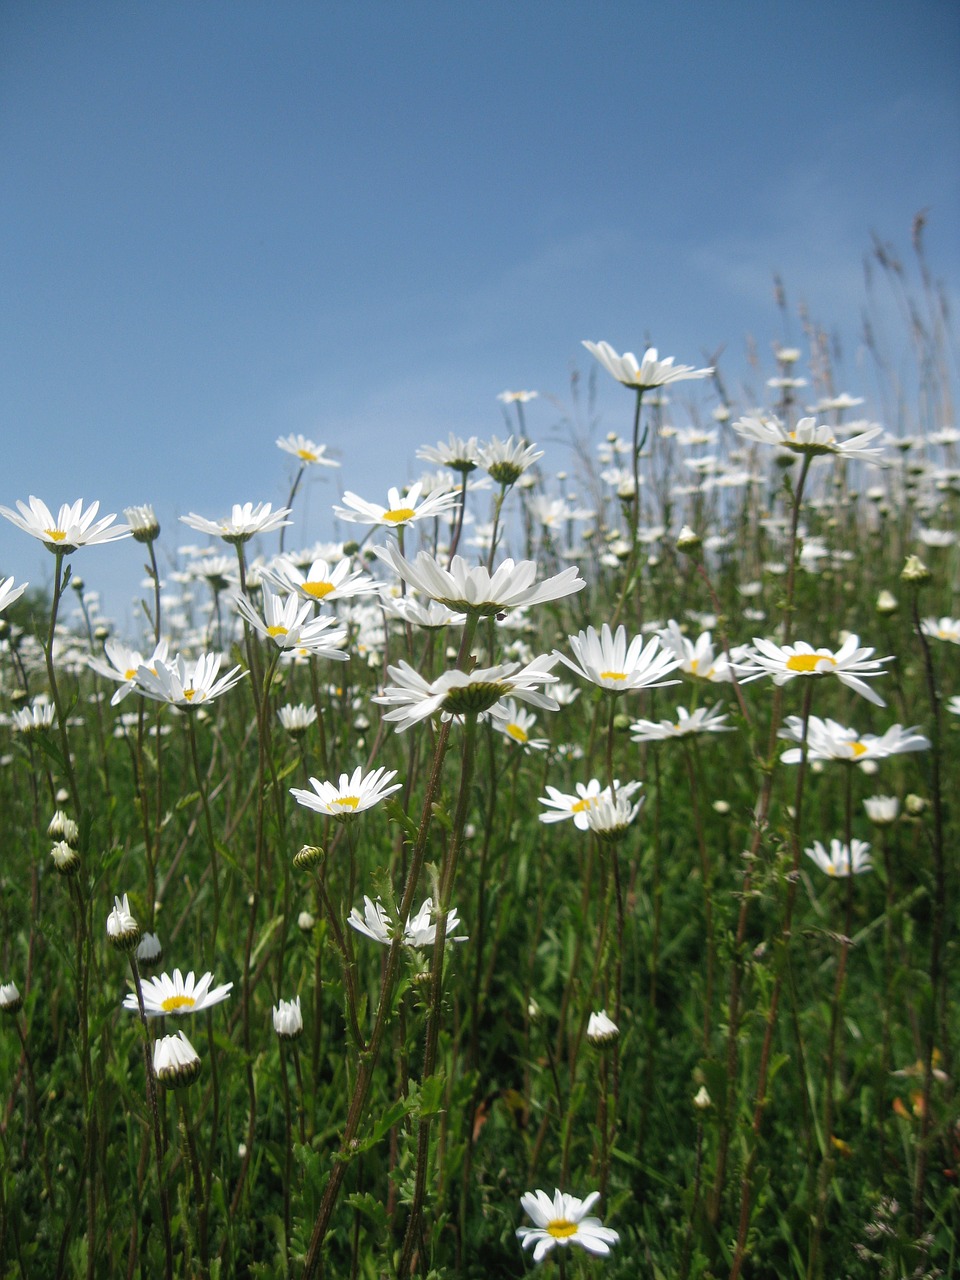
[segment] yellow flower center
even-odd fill
[[[626,679],[626,674],[621,672],[611,671],[600,672],[600,679],[608,679],[616,681],[622,681]]]
[[[185,689],[183,697],[189,702],[193,700],[195,696],[197,691],[194,689]]]
[[[404,507],[384,512],[384,520],[392,524],[396,524],[411,520],[415,514],[414,508]]]
[[[315,462],[319,456],[315,452],[306,449],[297,450],[297,456],[304,461],[309,462]]]
[[[135,679],[137,674],[137,670],[133,668],[129,668],[125,671],[124,676],[125,680],[131,680]]]
[[[506,733],[515,741],[524,745],[528,740],[528,736],[521,726],[515,723],[511,723],[506,726]]]
[[[793,654],[786,662],[786,669],[794,672],[810,674],[816,674],[819,664],[825,662],[835,666],[836,662],[832,656],[818,653],[808,654]]]
[[[174,1013],[184,1009],[191,1009],[195,1006],[196,1002],[194,998],[183,993],[182,995],[174,995],[169,997],[163,1001],[161,1006],[164,1011],[170,1013]]]
[[[66,538],[66,532],[58,529],[47,529],[44,532],[51,541],[58,543],[62,541]]]
[[[556,1239],[567,1239],[577,1234],[578,1228],[577,1224],[562,1218],[551,1220],[546,1224],[546,1230],[550,1235]]]
[[[577,813],[584,812],[595,806],[597,799],[596,797],[584,797],[573,805],[571,809],[571,813]]]
[[[302,591],[308,595],[315,599],[322,599],[335,589],[333,582],[319,581],[309,581],[302,584]]]
[[[866,752],[868,748],[863,742],[857,741],[849,744],[854,758],[858,758]]]
[[[288,634],[288,630],[285,626],[279,625],[267,627],[267,633],[270,637],[274,638]]]
[[[353,796],[346,796],[338,798],[332,802],[334,807],[347,808],[354,811],[358,808],[359,802],[359,797]]]

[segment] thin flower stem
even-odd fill
[[[164,1152],[156,1090],[156,1081],[150,1047],[150,1038],[143,997],[142,985],[135,952],[130,952],[129,959],[136,992],[141,1027],[147,1098],[152,1122],[165,1254],[165,1280],[173,1280],[173,1258],[170,1222],[170,1210],[166,1183],[163,1172],[163,1160]]]

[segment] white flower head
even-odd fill
[[[456,437],[452,431],[446,443],[439,441],[436,446],[423,446],[417,449],[417,457],[465,475],[475,470],[479,463],[479,451],[478,438],[473,436],[466,440]]]
[[[152,505],[148,503],[125,508],[123,514],[128,523],[132,535],[136,541],[143,543],[150,543],[156,540],[160,532],[160,525]]]
[[[486,711],[502,698],[512,695],[535,706],[556,711],[559,705],[549,695],[540,691],[538,686],[555,683],[558,678],[551,673],[557,658],[543,655],[524,665],[513,662],[467,672],[460,670],[449,671],[430,683],[402,659],[398,666],[387,667],[391,682],[373,701],[391,708],[383,717],[385,721],[396,723],[398,733],[436,713],[455,716]]]
[[[886,826],[894,824],[898,818],[900,805],[898,797],[877,795],[869,798],[865,798],[863,802],[866,815],[870,822],[877,826]]]
[[[776,685],[782,685],[795,678],[833,676],[875,705],[884,706],[885,702],[864,681],[884,673],[884,664],[892,660],[891,656],[879,659],[873,657],[874,649],[860,646],[858,636],[850,634],[837,651],[824,648],[815,649],[804,641],[782,646],[763,638],[754,638],[755,649],[737,664],[738,677],[747,682],[769,674]]]
[[[271,503],[248,504],[233,504],[231,515],[217,520],[210,520],[193,513],[180,517],[181,522],[196,530],[222,539],[230,544],[239,545],[246,542],[256,535],[273,531],[292,523],[285,518],[290,512],[290,508],[281,508],[274,512]]]
[[[303,1034],[303,1024],[300,995],[297,995],[293,1001],[280,1000],[277,1006],[273,1008],[272,1017],[275,1032],[280,1039],[290,1041],[298,1039]]]
[[[187,1087],[197,1079],[201,1070],[201,1059],[183,1032],[179,1031],[176,1035],[165,1036],[155,1041],[153,1051],[153,1063],[155,1076],[162,1087],[177,1089]]]
[[[17,587],[14,586],[14,579],[12,576],[8,578],[0,580],[0,612],[2,612],[10,605],[20,598],[26,589],[28,584],[24,583]]]
[[[218,697],[238,683],[246,674],[239,665],[217,678],[222,659],[219,654],[202,654],[194,661],[188,662],[179,653],[173,660],[157,660],[153,668],[141,664],[137,671],[136,692],[155,701],[166,702],[182,709],[195,708]]]
[[[480,466],[489,474],[494,481],[504,487],[515,484],[528,469],[544,455],[542,451],[522,440],[515,442],[513,434],[504,441],[495,436],[481,446],[479,457]]]
[[[619,1234],[614,1230],[603,1226],[599,1218],[586,1215],[599,1198],[599,1192],[594,1192],[582,1199],[563,1193],[557,1189],[552,1200],[545,1191],[528,1192],[521,1196],[521,1205],[535,1225],[531,1227],[523,1226],[515,1230],[523,1248],[533,1247],[533,1260],[538,1263],[555,1247],[565,1247],[574,1244],[593,1254],[608,1255],[611,1246],[619,1242]]]
[[[701,734],[733,731],[733,727],[724,723],[729,713],[721,711],[721,703],[712,708],[700,707],[691,712],[682,707],[678,707],[676,720],[663,720],[659,722],[641,719],[631,723],[630,730],[634,742],[655,741],[663,741]]]
[[[678,659],[673,653],[662,648],[658,636],[651,637],[645,644],[642,636],[633,637],[628,646],[626,628],[621,624],[613,634],[608,624],[604,622],[600,634],[591,626],[568,639],[577,661],[571,660],[555,649],[555,655],[571,669],[601,687],[617,692],[675,684],[680,682],[663,678],[679,666]]]
[[[619,1028],[608,1016],[605,1009],[591,1013],[589,1017],[586,1035],[589,1043],[598,1048],[604,1048],[614,1043],[619,1037]]]
[[[934,618],[923,619],[920,624],[922,632],[927,636],[960,645],[960,620],[948,617],[942,617],[938,619]]]
[[[41,500],[31,495],[27,504],[17,500],[18,513],[0,505],[0,513],[28,534],[42,541],[51,552],[63,555],[70,554],[82,546],[107,543],[130,536],[131,530],[127,525],[112,525],[117,516],[113,513],[96,521],[100,502],[95,502],[84,512],[82,498],[71,504],[62,504],[56,519]]]
[[[16,1014],[22,1006],[23,1000],[15,982],[0,984],[0,1012],[11,1014]]]
[[[379,898],[375,902],[365,895],[363,917],[357,908],[352,909],[348,921],[353,928],[365,936],[383,945],[389,945],[401,932],[399,920],[392,920]],[[432,898],[427,898],[417,912],[408,919],[402,930],[402,944],[415,950],[436,943],[437,925],[433,922],[436,914]],[[454,930],[461,925],[456,908],[450,908],[447,913],[445,929],[446,940],[457,942],[467,941],[466,935],[452,936]]]
[[[829,853],[820,841],[815,841],[812,848],[808,848],[804,851],[825,873],[832,877],[844,878],[872,870],[869,843],[854,838],[849,846],[834,837],[830,843]]]
[[[613,377],[623,385],[640,391],[682,380],[699,379],[709,376],[714,372],[712,368],[696,369],[692,366],[675,366],[673,356],[660,361],[657,348],[648,348],[639,362],[633,352],[626,352],[621,356],[605,341],[594,343],[584,339],[583,344]]]
[[[334,512],[338,518],[353,523],[396,528],[418,520],[433,518],[454,507],[460,498],[456,490],[436,490],[420,500],[423,487],[422,482],[415,482],[403,495],[397,487],[391,487],[388,491],[388,507],[367,501],[350,491],[344,493],[342,506],[334,506]]]
[[[150,979],[142,984],[144,1006],[147,1017],[180,1016],[199,1012],[227,999],[232,989],[233,982],[213,987],[213,973],[207,971],[198,981],[193,971],[189,972],[185,980],[178,967],[172,977],[164,973]],[[123,1008],[136,1012],[139,1008],[136,992],[131,992],[124,998]]]
[[[303,466],[316,465],[331,467],[340,467],[340,462],[326,456],[326,446],[317,444],[302,434],[291,434],[285,437],[281,437],[276,440],[277,447],[298,459]]]
[[[127,893],[121,898],[115,897],[113,910],[109,913],[106,927],[109,940],[113,946],[122,951],[129,951],[136,948],[141,938],[141,928],[130,910]]]
[[[259,614],[243,594],[235,597],[235,604],[243,619],[261,635],[283,650],[296,649],[316,657],[345,661],[350,657],[341,647],[347,642],[347,629],[333,617],[312,617],[313,605],[308,601],[303,601],[296,592],[290,591],[284,597],[276,594],[265,585],[262,590],[263,604],[263,616]]]
[[[898,754],[929,749],[930,741],[915,728],[905,729],[897,723],[881,735],[859,734],[856,729],[845,727],[830,719],[823,719],[811,715],[808,720],[806,734],[806,754],[808,760],[839,760],[860,764]],[[802,745],[804,725],[802,717],[788,716],[779,736]],[[791,764],[799,763],[802,759],[803,745],[787,749],[781,758],[784,763]]]
[[[362,768],[358,766],[350,776],[342,772],[338,784],[311,777],[310,784],[313,790],[291,788],[290,792],[300,805],[344,821],[379,803],[388,796],[401,788],[402,783],[391,783],[397,772],[381,767],[363,777]]]
[[[832,454],[851,459],[861,459],[871,464],[882,457],[883,448],[870,447],[870,442],[883,433],[882,426],[873,426],[843,441],[838,440],[833,428],[825,424],[818,424],[813,416],[801,418],[793,429],[789,429],[776,417],[762,419],[746,417],[732,424],[735,432],[746,439],[783,448],[792,452],[815,456]]]

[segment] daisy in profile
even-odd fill
[[[241,545],[257,535],[274,531],[292,523],[284,517],[290,515],[290,508],[281,508],[274,512],[271,503],[259,503],[255,506],[250,502],[243,504],[233,504],[231,515],[217,520],[210,520],[194,513],[180,517],[181,522],[198,531],[220,538],[233,545]]]
[[[479,446],[477,437],[473,436],[465,440],[456,436],[451,432],[447,442],[439,441],[436,446],[423,446],[417,449],[416,457],[459,473],[464,476],[476,469],[479,464]]]
[[[454,611],[434,600],[422,602],[410,595],[393,597],[385,595],[381,599],[381,607],[386,617],[396,619],[427,630],[438,630],[452,625],[461,626],[466,622],[466,615]]]
[[[197,1079],[201,1070],[201,1059],[183,1032],[179,1031],[176,1035],[160,1037],[155,1041],[153,1051],[153,1061],[154,1073],[159,1083],[165,1088],[179,1089],[187,1087]]]
[[[112,514],[96,520],[100,502],[96,501],[84,511],[82,498],[73,503],[61,505],[56,519],[41,500],[31,495],[27,505],[17,499],[18,513],[0,505],[0,513],[26,533],[42,541],[50,551],[62,555],[71,554],[80,547],[111,542],[130,536],[131,531],[128,525],[113,525],[116,515]]]
[[[546,786],[547,796],[539,798],[539,803],[547,807],[547,812],[539,814],[539,821],[549,824],[569,819],[573,820],[576,827],[581,830],[589,829],[589,814],[599,806],[602,795],[609,794],[609,788],[603,788],[595,777],[585,784],[577,782],[574,794],[564,793],[549,785]],[[629,798],[643,785],[638,782],[622,785],[615,780],[613,789]]]
[[[399,920],[391,920],[379,897],[375,903],[365,894],[363,917],[357,908],[352,909],[348,921],[353,928],[365,936],[383,945],[389,945],[400,930]],[[402,937],[403,945],[412,948],[420,948],[436,944],[437,925],[432,922],[436,912],[431,898],[427,898],[414,916],[410,917],[403,928]],[[461,923],[456,909],[450,908],[446,917],[445,936],[447,940],[458,942],[468,941],[466,936],[452,936],[454,931]]]
[[[194,661],[189,662],[179,654],[171,660],[158,660],[153,668],[142,664],[137,670],[136,692],[155,701],[164,702],[182,709],[193,708],[214,699],[237,684],[246,674],[238,664],[223,676],[217,677],[222,660],[220,654],[202,654]]]
[[[886,706],[885,701],[864,681],[884,673],[884,664],[892,660],[892,656],[879,659],[873,658],[874,648],[860,647],[858,635],[850,635],[836,652],[826,648],[814,649],[808,642],[800,641],[791,645],[780,645],[763,638],[754,638],[754,650],[746,654],[737,665],[738,678],[748,682],[768,674],[778,687],[795,678],[833,676],[875,705]]]
[[[721,703],[712,708],[700,707],[689,713],[684,707],[677,708],[677,720],[654,721],[641,719],[631,723],[630,730],[633,740],[638,743],[648,741],[664,741],[691,735],[732,731],[734,726],[725,725],[728,713],[721,711]]]
[[[317,444],[301,434],[291,434],[285,437],[281,437],[276,440],[277,447],[298,459],[303,466],[316,465],[331,467],[340,467],[340,462],[326,456],[326,446]]]
[[[516,443],[512,434],[506,441],[501,441],[498,437],[494,436],[480,448],[479,463],[495,482],[506,488],[516,483],[524,473],[536,462],[544,456],[542,451],[522,440]]]
[[[678,661],[680,672],[693,678],[713,682],[731,682],[733,678],[733,666],[737,657],[736,652],[731,652],[731,661],[723,651],[716,651],[710,630],[704,631],[694,642],[683,634],[678,623],[672,619],[658,633],[663,648],[674,654]]]
[[[391,783],[397,772],[381,767],[364,776],[361,767],[357,767],[352,775],[341,774],[338,784],[310,777],[311,790],[291,788],[290,792],[300,805],[343,821],[379,803],[391,794],[401,788],[401,783]]]
[[[227,999],[232,989],[233,982],[213,987],[213,973],[207,972],[197,981],[192,970],[184,980],[180,970],[176,969],[172,977],[164,973],[148,979],[141,984],[146,1017],[181,1016],[199,1012]],[[139,1007],[136,993],[131,991],[123,1001],[123,1008],[137,1013]]]
[[[914,727],[907,729],[896,723],[882,735],[859,734],[856,729],[845,727],[833,720],[810,716],[807,724],[806,739],[806,755],[809,760],[838,760],[858,763],[885,758],[897,754],[925,750],[931,746],[929,740]],[[803,743],[804,722],[800,716],[788,716],[779,736],[797,743]],[[784,763],[792,764],[801,762],[803,750],[802,745],[786,750],[781,758]]]
[[[554,654],[573,671],[601,687],[617,692],[677,684],[678,680],[663,678],[678,668],[679,662],[674,653],[663,649],[659,638],[655,635],[645,645],[642,636],[634,637],[628,645],[626,630],[622,623],[613,634],[608,624],[604,622],[600,634],[592,627],[568,639],[577,660],[573,661],[557,650]]]
[[[117,705],[135,688],[138,669],[144,665],[155,671],[156,663],[166,661],[168,648],[167,641],[163,638],[157,644],[152,655],[146,660],[140,653],[115,638],[108,638],[104,645],[104,651],[108,662],[91,655],[87,659],[89,666],[98,674],[107,679],[117,682],[121,684],[111,699],[111,705]]]
[[[438,712],[451,716],[478,714],[489,709],[502,698],[513,696],[542,709],[557,710],[559,706],[549,694],[540,691],[539,686],[555,683],[558,678],[551,673],[557,658],[543,655],[526,664],[511,662],[467,672],[460,670],[448,671],[430,683],[405,661],[387,668],[392,684],[385,686],[382,694],[373,697],[372,701],[390,707],[382,719],[396,724],[398,733]]]
[[[317,720],[318,716],[317,707],[300,703],[293,705],[288,704],[278,708],[277,714],[283,728],[294,739],[301,737]]]
[[[434,556],[421,551],[413,561],[408,560],[392,542],[388,547],[375,548],[376,554],[412,587],[453,611],[488,617],[516,608],[562,598],[579,591],[587,586],[575,566],[537,583],[537,564],[531,560],[514,561],[508,557],[493,574],[484,566],[472,566],[461,556],[455,554],[447,570]]]
[[[303,570],[289,558],[283,558],[264,571],[263,577],[284,590],[296,592],[302,599],[317,603],[331,603],[336,600],[362,595],[375,594],[379,589],[378,584],[361,570],[354,570],[349,558],[342,558],[335,564],[323,558],[314,559],[307,569]]]
[[[2,612],[10,605],[22,596],[28,584],[24,583],[17,587],[14,586],[14,579],[12,576],[8,578],[0,580],[0,612]]]
[[[378,526],[400,527],[418,520],[432,518],[452,509],[460,499],[457,491],[434,491],[419,501],[423,487],[422,482],[416,482],[401,495],[399,488],[393,487],[388,490],[388,507],[366,501],[351,491],[346,491],[343,496],[343,506],[334,506],[334,512],[338,518],[353,523]]]
[[[746,417],[732,424],[734,431],[745,439],[786,449],[793,452],[815,456],[833,454],[850,459],[860,459],[872,463],[883,455],[883,448],[870,447],[870,442],[883,433],[881,425],[873,426],[843,441],[838,440],[833,428],[825,424],[818,424],[813,416],[801,418],[793,429],[789,429],[776,417],[762,419]]]
[[[262,589],[263,609],[262,617],[243,594],[235,597],[234,602],[243,619],[261,635],[282,649],[297,649],[315,656],[344,661],[350,656],[341,648],[347,642],[347,629],[332,617],[313,617],[313,605],[308,601],[303,601],[294,591],[282,598],[265,585]]]
[[[637,390],[644,390],[682,380],[699,379],[711,376],[713,368],[696,369],[685,365],[675,366],[673,356],[660,361],[657,348],[648,348],[639,362],[633,352],[626,352],[621,356],[605,341],[594,343],[584,339],[583,344],[613,377],[623,385]]]
[[[521,1196],[521,1206],[534,1223],[534,1227],[522,1226],[515,1231],[524,1249],[533,1247],[533,1262],[539,1262],[555,1247],[565,1248],[576,1244],[591,1254],[608,1255],[611,1247],[619,1242],[619,1235],[615,1230],[604,1227],[598,1217],[588,1215],[590,1210],[599,1198],[599,1192],[593,1192],[583,1200],[556,1189],[552,1200],[545,1191],[528,1192]]]
[[[834,837],[830,843],[829,853],[820,841],[815,841],[812,848],[807,848],[805,852],[826,874],[832,877],[845,878],[872,870],[869,843],[854,838],[849,846]]]
[[[617,841],[633,822],[646,800],[643,795],[634,803],[632,797],[642,786],[642,782],[632,782],[621,786],[616,784],[603,790],[595,802],[586,812],[587,828],[606,841]]]
[[[301,1007],[301,999],[298,994],[293,1001],[287,1001],[280,999],[277,1006],[273,1007],[272,1016],[274,1030],[279,1039],[286,1041],[298,1040],[303,1032],[303,1023]]]
[[[920,624],[923,634],[929,637],[951,642],[960,645],[960,620],[942,616],[940,619],[931,618],[922,620]]]

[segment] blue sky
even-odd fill
[[[870,371],[857,355],[864,258],[873,230],[908,255],[912,215],[929,206],[928,249],[935,272],[956,284],[960,243],[960,9],[950,0],[695,4],[558,0],[289,2],[108,3],[7,0],[0,10],[0,429],[4,445],[0,504],[36,493],[52,506],[82,496],[110,511],[151,500],[171,541],[192,540],[175,516],[193,510],[214,518],[236,501],[282,500],[292,475],[275,437],[297,431],[329,445],[344,462],[336,481],[310,488],[304,539],[329,535],[337,482],[381,502],[388,485],[416,478],[415,446],[456,434],[504,434],[496,392],[522,386],[541,390],[527,423],[555,468],[569,464],[551,397],[567,401],[571,367],[588,368],[583,337],[638,351],[648,342],[690,364],[724,347],[721,366],[733,386],[745,373],[748,334],[767,363],[774,338],[804,343],[797,319],[785,333],[773,303],[772,274],[781,273],[791,301],[843,336],[845,389],[870,394]],[[77,569],[119,614],[139,583],[140,549],[130,541],[75,556]],[[0,573],[48,581],[53,559],[4,520],[0,529]],[[629,407],[615,384],[598,384],[603,427],[627,431]]]

